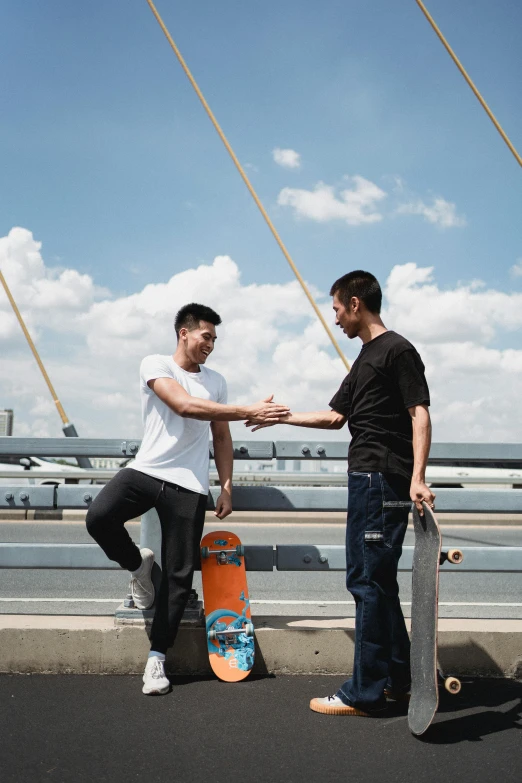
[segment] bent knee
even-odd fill
[[[86,525],[87,531],[91,536],[91,537],[95,538],[99,530],[104,526],[105,522],[105,515],[98,512],[91,506],[88,510],[86,516]]]

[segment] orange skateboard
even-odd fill
[[[201,566],[208,650],[211,667],[219,679],[230,682],[240,681],[248,676],[254,661],[254,627],[251,621],[251,617],[244,558],[244,548],[238,536],[226,531],[214,531],[204,536],[201,543]]]

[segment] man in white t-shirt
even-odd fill
[[[156,599],[151,574],[155,554],[151,550],[138,548],[125,529],[125,523],[155,507],[158,513],[162,531],[162,576],[151,633],[151,650],[145,667],[143,694],[168,693],[170,686],[164,670],[165,653],[173,643],[189,596],[203,528],[209,487],[209,428],[212,432],[215,460],[221,486],[221,493],[216,504],[215,514],[220,520],[232,512],[233,448],[228,422],[243,420],[260,424],[277,422],[290,411],[287,407],[272,402],[272,396],[250,406],[228,405],[226,381],[219,373],[204,367],[206,360],[215,347],[216,329],[222,320],[215,311],[201,304],[192,303],[185,306],[176,315],[175,326],[178,342],[174,355],[149,355],[142,361],[140,371],[141,394],[144,434],[140,450],[132,466],[122,470],[103,488],[90,507],[86,521],[88,531],[109,558],[131,572],[131,589],[135,604],[140,609],[150,608]]]

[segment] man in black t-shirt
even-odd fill
[[[386,699],[407,700],[410,684],[409,641],[399,599],[397,570],[408,519],[408,509],[394,506],[393,502],[413,500],[421,512],[423,500],[433,507],[435,497],[424,481],[431,439],[431,426],[428,408],[430,401],[422,360],[413,345],[395,332],[387,330],[380,317],[382,294],[378,281],[370,273],[358,270],[341,277],[330,289],[337,323],[349,338],[359,337],[364,344],[351,370],[330,402],[331,410],[308,413],[290,413],[280,421],[291,425],[340,430],[347,421],[351,435],[348,458],[348,516],[346,536],[347,587],[356,602],[354,673],[333,696],[311,699],[310,708],[317,712],[338,715],[378,715],[386,706]]]

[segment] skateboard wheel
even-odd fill
[[[244,628],[245,635],[248,637],[252,637],[254,634],[254,625],[251,623],[247,623]]]
[[[454,564],[460,564],[463,559],[463,554],[461,550],[455,549],[450,549],[447,553],[447,557],[448,561]]]
[[[445,689],[450,693],[454,695],[458,694],[461,689],[461,682],[457,678],[453,677],[447,677],[444,683]]]
[[[236,546],[236,555],[239,557],[244,557],[244,545],[240,544]]]
[[[205,559],[209,557],[210,554],[209,549],[208,547],[202,547],[201,550],[201,558]]]
[[[217,638],[217,634],[215,630],[210,630],[208,633],[208,637],[210,640],[214,640]]]

